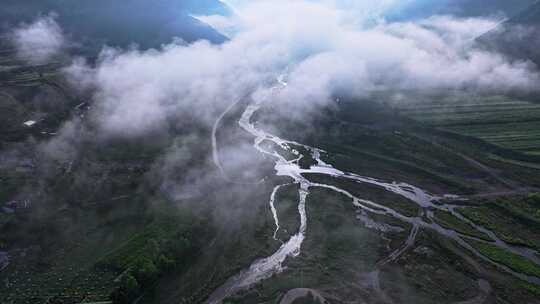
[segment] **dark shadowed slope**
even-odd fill
[[[26,1],[4,0],[0,12],[0,27],[7,28],[21,22],[29,22],[40,15],[52,13],[57,15],[57,21],[65,32],[76,38],[77,42],[82,42],[87,51],[99,49],[101,45],[106,44],[113,46],[127,46],[133,43],[137,44],[143,48],[148,48],[158,46],[163,43],[170,42],[173,37],[178,37],[188,42],[203,39],[216,43],[224,42],[226,38],[209,26],[195,19],[191,14],[228,14],[229,10],[223,3],[217,0],[196,1],[192,0],[163,0],[153,1],[131,0],[124,1],[112,0],[74,1],[52,0],[32,0]]]

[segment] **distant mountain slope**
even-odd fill
[[[461,17],[473,17],[498,15],[513,16],[528,6],[535,2],[535,0],[415,0],[413,1],[405,1],[394,10],[388,13],[387,18],[391,20],[409,20],[428,17],[434,15],[453,15]]]
[[[479,43],[486,48],[502,52],[512,57],[520,59],[528,59],[540,66],[540,0],[519,14],[503,23],[497,28],[484,35],[478,39]]]
[[[534,4],[531,5],[526,9],[507,21],[506,24],[514,25],[535,26],[540,26],[540,1],[537,0]]]
[[[226,38],[207,25],[192,17],[191,14],[229,14],[229,10],[223,3],[217,0],[155,0],[151,1],[139,0],[103,0],[81,1],[57,0],[3,0],[0,12],[0,26],[6,29],[21,22],[29,22],[39,15],[53,12],[58,15],[57,21],[64,30],[87,48],[98,48],[103,44],[115,46],[125,46],[135,43],[144,48],[154,47],[169,41],[174,37],[179,37],[189,42],[201,39],[205,39],[215,43],[223,42]]]

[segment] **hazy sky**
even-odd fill
[[[308,2],[325,5],[325,6],[340,10],[344,13],[346,12],[356,19],[363,19],[367,16],[373,18],[380,17],[385,10],[399,6],[414,0],[401,0],[403,1],[395,0],[292,0],[285,4],[281,3],[284,5],[291,4],[295,2]],[[259,3],[268,2],[267,0],[221,0],[238,12],[246,8],[247,6]]]

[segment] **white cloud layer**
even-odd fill
[[[53,15],[40,17],[30,24],[22,24],[14,30],[11,35],[12,40],[16,48],[18,57],[24,60],[27,60],[33,63],[45,63],[52,57],[59,53],[64,46],[65,40],[61,29],[55,20]]]
[[[236,7],[237,16],[208,18],[228,27],[231,40],[221,45],[212,45],[206,42],[198,42],[190,45],[170,44],[159,50],[141,51],[105,50],[96,68],[91,70],[81,65],[73,66],[66,71],[79,81],[92,84],[97,88],[95,116],[103,130],[115,134],[128,135],[139,134],[158,128],[172,118],[188,121],[195,120],[210,123],[217,111],[246,94],[267,89],[278,74],[287,69],[289,86],[275,98],[304,106],[327,103],[337,92],[355,96],[365,96],[374,90],[462,89],[500,92],[537,90],[540,78],[533,66],[524,62],[511,62],[501,55],[473,48],[474,38],[496,26],[497,20],[475,19],[458,19],[448,16],[440,16],[409,23],[367,23],[352,19],[350,9],[333,1],[310,1],[260,0]]]

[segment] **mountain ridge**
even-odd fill
[[[388,15],[389,20],[400,21],[419,19],[428,17],[432,15],[451,15],[459,17],[483,17],[501,15],[501,14],[507,17],[511,17],[518,13],[535,2],[535,0],[516,0],[512,1],[500,0],[439,0],[435,1],[419,1],[409,2],[400,6],[396,9],[392,10]]]
[[[57,22],[66,34],[79,37],[77,43],[82,43],[84,48],[92,52],[99,51],[101,45],[105,45],[124,47],[135,44],[144,49],[156,47],[171,41],[173,37],[178,37],[188,42],[204,39],[214,43],[220,43],[227,41],[225,37],[210,26],[191,16],[193,14],[231,14],[230,9],[222,2],[215,0],[204,0],[200,1],[188,0],[183,1],[173,0],[161,0],[149,2],[141,0],[115,1],[98,0],[84,3],[61,0],[27,1],[6,0],[0,13],[0,28],[8,29],[18,24],[31,22],[41,15],[55,14]]]
[[[515,16],[507,20],[491,31],[483,35],[477,39],[478,43],[483,47],[489,50],[500,52],[512,58],[523,60],[530,60],[538,66],[540,66],[540,1],[537,1]]]

